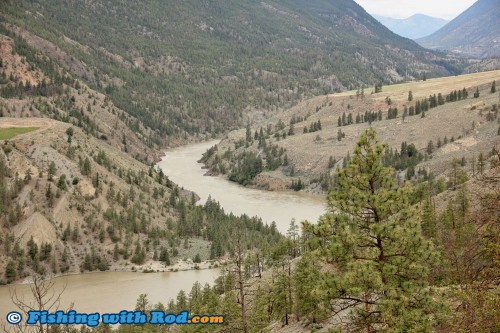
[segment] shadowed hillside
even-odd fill
[[[462,54],[466,56],[479,57],[483,58],[500,56],[500,23],[498,19],[498,14],[500,11],[500,0],[479,0],[475,4],[442,28],[433,34],[427,37],[418,40],[418,43],[425,47],[433,49],[443,49],[450,50],[458,54]]]

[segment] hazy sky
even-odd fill
[[[354,0],[360,5],[369,13],[384,16],[396,18],[406,18],[418,13],[429,15],[429,16],[438,17],[450,20],[457,16],[476,2],[476,0]]]

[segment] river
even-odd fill
[[[201,199],[199,203],[203,205],[209,196],[220,203],[226,212],[231,212],[236,215],[246,214],[250,216],[258,216],[268,223],[275,221],[280,232],[285,234],[293,217],[298,223],[304,220],[315,222],[325,212],[325,198],[321,196],[303,193],[287,192],[276,192],[247,188],[227,180],[222,177],[214,177],[204,176],[207,170],[203,169],[201,164],[197,162],[206,150],[218,142],[212,141],[185,146],[167,151],[165,156],[158,165],[171,180],[180,186],[193,191],[199,195]]]
[[[226,212],[262,217],[263,221],[269,223],[275,220],[278,230],[285,233],[293,217],[298,222],[305,220],[315,222],[324,211],[324,199],[318,196],[296,193],[271,192],[246,188],[220,177],[212,177],[204,176],[205,171],[197,161],[206,150],[218,142],[214,141],[185,146],[167,151],[162,161],[158,164],[169,178],[177,184],[195,192],[201,197],[200,204],[204,203],[209,195],[220,203]],[[189,292],[194,282],[198,281],[203,284],[208,283],[212,284],[219,273],[218,269],[173,272],[154,273],[110,272],[64,276],[53,279],[56,290],[61,290],[66,286],[61,298],[61,309],[67,309],[73,302],[75,311],[84,312],[115,312],[134,309],[138,295],[147,293],[151,304],[161,302],[165,304],[182,289]],[[30,286],[25,284],[0,287],[0,322],[4,319],[7,312],[15,310],[10,298],[10,292],[15,289],[19,296],[26,296],[26,300],[30,300]]]
[[[197,281],[203,285],[207,283],[212,284],[220,273],[220,269],[209,269],[207,270],[196,270],[172,272],[150,273],[126,272],[109,272],[82,274],[64,276],[53,279],[55,292],[59,293],[64,289],[61,298],[61,309],[68,309],[73,302],[75,311],[82,312],[99,312],[103,313],[110,312],[118,312],[122,310],[134,310],[139,294],[147,294],[150,304],[154,305],[161,301],[166,306],[170,299],[175,299],[178,293],[182,289],[189,293],[193,284]],[[11,292],[15,290],[18,296],[24,297],[26,301],[31,302],[32,298],[29,284],[17,284],[13,285],[0,287],[0,321],[4,320],[6,313],[16,310],[11,300]]]

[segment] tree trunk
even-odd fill
[[[244,288],[244,281],[242,271],[243,255],[241,245],[241,240],[238,236],[237,243],[237,256],[236,261],[238,273],[238,278],[239,292],[241,303],[241,311],[243,330],[244,333],[248,333],[246,313],[245,295]]]

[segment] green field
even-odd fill
[[[35,130],[39,128],[37,127],[9,127],[11,128],[6,128],[0,129],[0,140],[5,140],[10,139],[16,136],[17,135],[27,133]]]

